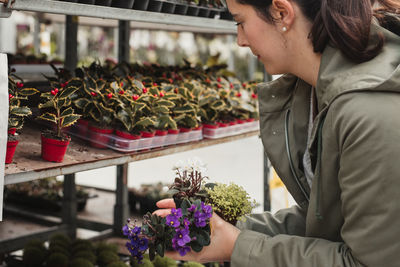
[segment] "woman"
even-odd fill
[[[213,232],[211,245],[199,253],[188,254],[184,259],[203,262],[212,261],[231,261],[232,266],[263,266],[272,267],[303,266],[307,267],[338,266],[400,266],[400,169],[400,4],[398,0],[316,0],[227,0],[227,5],[238,26],[238,45],[249,47],[265,66],[266,71],[272,74],[287,73],[279,79],[259,86],[261,136],[268,157],[298,205],[281,211],[273,215],[269,213],[250,215],[246,221],[234,227],[228,224],[215,215],[212,219]],[[158,214],[165,215],[174,204],[171,200],[160,201]],[[170,253],[169,257],[180,258],[178,253]]]

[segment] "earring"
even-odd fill
[[[287,31],[287,27],[284,26],[282,29],[283,32],[286,32]]]

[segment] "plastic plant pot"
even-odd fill
[[[78,0],[78,3],[87,4],[95,4],[95,0]]]
[[[162,8],[163,2],[159,0],[150,0],[149,3],[147,10],[153,12],[161,12]]]
[[[177,14],[181,15],[185,15],[187,14],[188,6],[187,4],[181,3],[177,3],[175,7],[174,13]]]
[[[104,6],[111,6],[111,4],[112,0],[95,0],[95,4],[97,5]]]
[[[198,16],[200,17],[204,17],[208,18],[210,14],[210,9],[207,7],[201,7],[200,5],[199,10]]]
[[[112,132],[113,134],[114,129],[110,128],[104,128],[106,129],[96,127],[94,126],[89,126],[88,131],[89,138],[90,144],[92,147],[99,148],[107,148],[108,145],[111,137]]]
[[[147,10],[149,4],[149,0],[138,0],[134,1],[133,5],[133,9],[138,10]]]
[[[8,134],[15,135],[16,132],[16,128],[12,128],[8,129]]]
[[[176,3],[175,2],[165,1],[161,3],[163,4],[162,5],[161,12],[164,13],[168,13],[173,14],[176,7]]]
[[[165,140],[165,145],[171,145],[176,144],[177,139],[179,134],[179,129],[170,129],[169,128],[168,133]]]
[[[189,5],[188,6],[187,12],[186,14],[190,16],[198,16],[199,12],[200,11],[198,6],[191,4]]]
[[[177,143],[179,144],[180,143],[185,143],[189,141],[189,135],[192,130],[193,129],[189,128],[182,127],[178,130],[180,131],[179,135],[177,139]]]
[[[113,0],[111,5],[112,7],[123,8],[130,9],[132,8],[135,1],[136,0]],[[138,0],[136,1],[140,1],[142,0]]]
[[[153,139],[152,147],[163,147],[165,143],[166,138],[168,133],[168,130],[156,130],[155,135],[155,137]]]
[[[79,119],[75,125],[74,126],[76,135],[81,138],[86,138],[88,130],[88,127],[89,121],[83,119]]]
[[[6,154],[5,163],[8,164],[12,163],[13,157],[15,153],[16,148],[19,142],[18,140],[13,140],[15,141],[7,141],[7,147]]]
[[[141,139],[141,134],[134,134],[123,131],[117,130],[116,129],[115,133],[117,137],[114,141],[114,146],[119,150],[126,152],[136,151],[138,149],[139,141],[140,137]],[[117,138],[120,137],[122,138]]]
[[[142,137],[140,140],[139,145],[139,150],[144,151],[149,151],[152,146],[153,138],[155,135],[155,131],[153,132],[142,131],[141,133]]]
[[[219,125],[217,124],[203,124],[203,136],[207,137],[209,138],[214,136],[216,132],[216,131],[219,127]]]
[[[43,159],[52,162],[62,162],[67,149],[67,147],[70,142],[70,137],[66,140],[58,140],[45,137],[42,133],[41,138],[42,143],[41,146],[41,155]]]

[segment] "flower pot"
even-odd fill
[[[218,128],[219,130],[219,125],[217,124],[203,124],[203,136],[210,138],[212,138],[216,135]]]
[[[16,131],[16,128],[9,128],[8,130],[8,134],[15,135]]]
[[[112,7],[123,8],[131,9],[133,6],[135,0],[113,0],[112,3]],[[140,1],[142,0],[138,0],[136,1]]]
[[[166,137],[164,145],[166,146],[169,145],[176,144],[177,139],[179,134],[179,129],[170,129],[169,128],[168,133]]]
[[[153,140],[153,147],[160,147],[164,146],[165,142],[168,132],[168,130],[156,130],[154,139]]]
[[[174,2],[164,1],[162,4],[161,12],[164,13],[166,13],[173,14],[175,10],[176,4]]]
[[[149,11],[156,12],[161,12],[162,8],[163,2],[159,0],[150,0],[148,6],[147,10]]]
[[[177,14],[181,15],[185,15],[187,14],[188,6],[187,4],[181,3],[177,3],[175,7],[174,13]]]
[[[210,14],[210,9],[207,7],[199,7],[199,9],[198,16],[200,17],[204,17],[208,18]]]
[[[139,141],[140,137],[141,139],[141,134],[134,134],[127,132],[118,130],[117,129],[115,133],[118,137],[122,137],[120,138],[115,138],[114,142],[114,146],[117,148],[122,149],[122,151],[127,152],[135,151],[138,149]]]
[[[78,3],[87,4],[95,4],[95,0],[78,0]]]
[[[17,146],[19,142],[18,140],[13,140],[15,141],[7,141],[7,147],[6,154],[5,163],[8,164],[12,163],[13,157]]]
[[[112,0],[95,0],[95,4],[97,5],[106,6],[111,6],[111,4]]]
[[[79,136],[77,137],[86,138],[88,130],[88,127],[89,121],[88,121],[84,119],[79,119],[76,124],[75,127],[76,134]]]
[[[43,159],[48,161],[55,162],[62,162],[67,149],[67,147],[70,142],[70,137],[66,140],[61,140],[53,139],[46,137],[42,134],[41,137],[41,142],[42,140],[41,147],[41,155]]]
[[[107,147],[114,129],[110,128],[99,128],[95,126],[89,125],[88,131],[89,136],[90,144],[92,147],[101,148],[105,148]]]
[[[155,135],[155,131],[153,132],[142,131],[141,133],[142,137],[140,140],[139,146],[139,150],[144,151],[148,151],[152,146],[153,138]]]
[[[187,12],[186,14],[190,16],[198,16],[199,12],[199,7],[195,5],[191,4],[189,5],[188,6]]]
[[[189,134],[189,140],[190,142],[195,141],[201,140],[203,138],[202,133],[203,125],[199,125],[199,126],[193,129]]]
[[[186,128],[182,127],[178,130],[180,131],[179,135],[177,139],[177,143],[179,144],[181,143],[185,143],[189,141],[189,135],[192,130],[191,128]]]
[[[138,1],[134,1],[133,5],[133,9],[140,10],[147,10],[149,4],[149,0],[136,0]]]

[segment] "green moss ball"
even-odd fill
[[[88,260],[83,258],[75,258],[75,259],[71,261],[70,266],[77,267],[94,267],[94,264]]]
[[[27,247],[23,252],[23,260],[24,266],[31,267],[37,266],[41,266],[44,261],[46,256],[46,252],[39,248],[35,247]]]
[[[190,262],[185,262],[183,265],[183,267],[204,267],[204,265],[196,262],[188,261]]]
[[[100,252],[97,258],[97,261],[100,266],[106,266],[111,263],[117,261],[119,261],[119,259],[118,255],[114,252],[107,250],[103,250],[105,251]]]
[[[155,259],[153,261],[154,266],[157,267],[177,267],[178,265],[176,261],[171,258],[167,257],[161,257],[158,255],[156,255]]]
[[[97,259],[94,253],[90,251],[80,251],[73,255],[74,258],[82,258],[87,260],[94,264],[96,264],[96,261]]]
[[[61,253],[57,252],[49,255],[46,262],[47,262],[46,266],[49,267],[68,267],[69,263],[69,260],[67,256]]]

